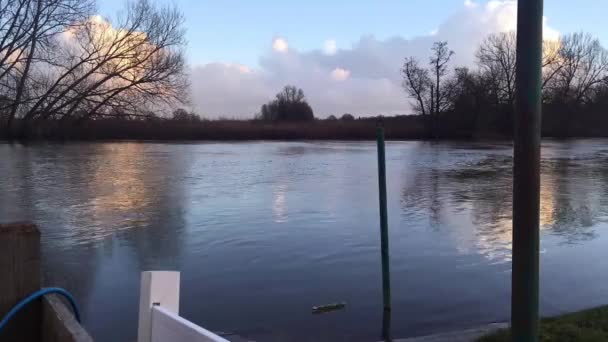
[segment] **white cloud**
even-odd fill
[[[277,52],[283,53],[287,52],[289,48],[287,40],[281,37],[278,37],[273,40],[272,45],[272,49]]]
[[[559,31],[548,26],[547,21],[548,21],[547,17],[543,17],[543,38],[546,40],[550,40],[555,41],[559,39],[560,33]]]
[[[342,68],[335,68],[331,73],[331,78],[336,81],[344,81],[348,79],[350,75],[350,71]]]
[[[478,5],[478,4],[471,0],[465,0],[464,5],[464,6],[470,8],[479,6]]]
[[[233,118],[250,118],[259,109],[260,105],[269,99],[277,89],[267,87],[263,76],[243,65],[219,63],[212,63],[202,66],[195,66],[190,69],[192,103],[195,110],[204,116],[213,117],[223,116]]]
[[[327,40],[326,40],[324,44],[324,49],[323,49],[325,54],[331,56],[336,54],[337,50],[337,44],[335,40],[331,39]]]
[[[406,56],[414,56],[424,63],[428,57],[433,42],[441,40],[448,41],[450,49],[456,51],[451,66],[474,66],[474,53],[480,42],[490,33],[509,31],[516,28],[516,2],[511,0],[492,0],[486,3],[466,1],[459,10],[444,20],[432,34],[411,38],[397,37],[378,39],[372,35],[364,36],[347,47],[336,49],[333,40],[326,41],[323,49],[301,51],[289,47],[286,38],[278,37],[272,41],[272,50],[276,53],[269,53],[260,57],[259,66],[252,70],[246,69],[241,66],[217,63],[196,67],[192,70],[192,85],[193,101],[201,114],[211,117],[224,116],[249,118],[267,101],[286,84],[293,84],[303,89],[317,117],[349,112],[359,116],[383,114],[410,114],[410,104],[401,87],[400,69]],[[560,33],[548,26],[545,19],[544,30],[546,38],[555,37]]]

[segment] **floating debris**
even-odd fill
[[[345,302],[341,302],[339,303],[334,303],[323,305],[317,306],[313,306],[312,309],[312,313],[315,314],[319,314],[340,310],[345,308],[346,304]]]

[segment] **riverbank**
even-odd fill
[[[377,120],[362,120],[342,121],[317,120],[310,122],[267,122],[251,120],[214,120],[186,121],[159,119],[151,120],[127,120],[106,119],[89,121],[78,124],[70,124],[55,122],[45,122],[32,126],[21,139],[32,140],[156,140],[164,141],[179,140],[220,140],[224,141],[247,140],[368,140],[375,139]],[[427,137],[422,121],[415,117],[387,118],[384,122],[387,139],[411,140],[416,139],[423,139]],[[0,139],[7,139],[7,133],[0,133]],[[15,131],[12,136],[19,136]],[[457,133],[452,136],[457,137]]]
[[[508,323],[494,323],[469,329],[444,333],[401,339],[396,339],[392,342],[471,342],[481,337],[508,327]]]
[[[608,306],[604,306],[567,314],[555,317],[542,319],[540,327],[540,341],[608,341]],[[512,340],[510,332],[507,328],[481,338],[476,342],[508,342]]]
[[[29,124],[27,130],[18,129],[21,123],[17,120],[10,135],[15,140],[33,141],[37,140],[80,141],[115,141],[120,140],[175,141],[182,140],[207,141],[279,140],[283,141],[300,140],[374,140],[378,118],[364,118],[353,120],[316,120],[308,122],[270,122],[254,120],[194,120],[186,121],[156,118],[148,120],[129,120],[112,118],[93,120],[77,123],[69,123],[57,121],[47,121]],[[452,140],[498,140],[511,139],[509,135],[492,130],[474,130],[460,122],[447,117],[439,121],[433,135],[429,134],[425,120],[422,116],[403,115],[382,118],[386,140],[423,140],[427,139]],[[552,138],[585,138],[608,137],[608,127],[604,130],[600,124],[593,129],[578,129],[562,134],[560,130],[553,129],[554,120],[543,121],[543,137]],[[9,135],[5,129],[0,129],[0,140],[9,140]]]
[[[603,306],[549,318],[541,319],[540,334],[539,341],[608,341],[608,306]],[[511,342],[512,338],[508,327],[508,323],[494,323],[484,326],[463,330],[411,338],[400,339],[394,340],[397,342]]]

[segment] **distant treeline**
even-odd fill
[[[32,140],[143,140],[300,140],[368,140],[375,139],[377,119],[373,118],[357,120],[316,120],[304,122],[291,122],[287,121],[273,122],[257,120],[205,120],[195,119],[181,120],[156,118],[148,120],[127,120],[116,118],[109,118],[70,124],[56,121],[46,121],[35,126],[35,129],[30,131],[28,138]],[[418,116],[402,116],[398,117],[388,117],[383,120],[388,139],[422,139],[426,138],[423,122]],[[8,137],[0,131],[0,140]]]
[[[68,124],[58,121],[47,121],[39,123],[28,135],[28,140],[86,141],[91,140],[156,140],[160,141],[211,140],[233,141],[248,140],[375,140],[376,128],[380,121],[385,128],[386,138],[390,140],[420,140],[429,138],[426,117],[418,115],[403,115],[399,116],[352,119],[327,119],[302,122],[272,122],[257,120],[205,120],[189,117],[183,120],[157,118],[146,120],[127,120],[119,118],[108,118]],[[465,140],[472,139],[509,139],[507,135],[489,131],[473,132],[452,117],[447,115],[440,117],[437,127],[436,137],[443,139]],[[579,128],[573,127],[570,132],[570,136],[585,137],[608,137],[608,120],[589,122],[589,126],[580,132],[585,133],[575,134]],[[555,127],[562,127],[560,122],[550,116],[543,123],[543,137],[563,137],[562,132],[556,131]],[[0,131],[0,140],[9,138],[4,131]]]
[[[477,68],[456,67],[450,70],[450,61],[455,52],[448,49],[447,42],[436,42],[431,49],[431,55],[426,66],[414,57],[406,58],[402,70],[403,86],[407,94],[412,100],[415,112],[425,118],[427,135],[438,138],[451,136],[453,131],[468,132],[471,137],[488,135],[513,136],[513,113],[515,97],[516,34],[511,32],[490,35],[479,46],[475,55]],[[556,137],[608,136],[608,52],[596,38],[584,33],[566,34],[557,40],[544,42],[542,59],[543,135]]]
[[[451,60],[455,52],[450,50],[447,42],[437,42],[433,44],[428,62],[424,63],[413,57],[406,58],[401,70],[402,84],[406,94],[411,100],[413,110],[417,117],[393,120],[392,125],[414,125],[404,130],[410,137],[439,138],[508,138],[513,135],[516,67],[516,34],[511,32],[488,35],[475,52],[476,68],[452,67]],[[599,137],[608,136],[608,53],[597,39],[586,33],[574,33],[543,42],[542,65],[543,135],[553,137]],[[263,106],[256,119],[270,122],[285,121],[311,121],[314,116],[302,90],[289,85],[271,102]],[[355,119],[351,114],[345,114],[342,119]],[[338,120],[332,114],[327,120]]]
[[[351,114],[330,115],[327,119],[317,119],[302,90],[294,86],[286,86],[248,120],[205,120],[195,113],[181,108],[173,111],[172,115],[160,114],[146,107],[170,109],[169,104],[179,102],[179,94],[184,92],[181,20],[181,14],[174,9],[156,9],[146,0],[137,0],[130,8],[124,27],[143,25],[139,18],[163,19],[164,26],[153,25],[155,20],[145,20],[144,32],[156,32],[147,36],[119,37],[114,40],[97,42],[91,34],[82,36],[82,49],[60,51],[45,63],[74,63],[74,56],[62,56],[60,52],[77,54],[83,67],[75,67],[58,74],[16,73],[17,84],[9,82],[3,85],[0,72],[0,124],[4,125],[0,132],[0,139],[149,139],[153,140],[336,139],[374,139],[376,122],[381,118],[385,126],[388,139],[450,139],[511,138],[514,118],[516,37],[512,32],[489,35],[479,46],[475,55],[476,68],[452,67],[451,61],[455,52],[450,50],[447,42],[434,42],[428,61],[423,62],[413,57],[405,58],[401,73],[405,96],[411,99],[413,114],[392,117],[358,118]],[[573,33],[544,43],[542,90],[543,103],[542,134],[546,137],[608,137],[608,53],[596,38],[584,33]],[[129,45],[128,55],[108,55],[107,44]],[[116,72],[116,65],[106,63],[119,57],[137,61],[134,71],[130,62]],[[106,26],[88,21],[76,27],[84,32],[95,32]],[[7,73],[14,72],[20,64],[5,58]],[[152,36],[161,39],[153,45],[162,46],[161,50],[148,51]],[[42,52],[33,48],[29,52],[32,62],[37,54]],[[36,31],[24,43],[35,44]],[[93,43],[102,44],[89,52],[87,47]],[[89,54],[99,65],[87,63]],[[140,48],[131,50],[131,43],[137,43]],[[24,22],[35,20],[26,15]]]

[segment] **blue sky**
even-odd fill
[[[291,45],[305,51],[322,47],[325,40],[334,39],[339,47],[348,47],[362,36],[371,34],[380,39],[398,36],[407,38],[426,34],[438,27],[445,18],[462,6],[464,0],[320,0],[294,1],[259,0],[172,0],[184,11],[188,33],[188,55],[191,63],[198,64],[220,61],[255,66],[259,57],[270,45],[274,36],[286,36]],[[608,0],[546,0],[545,5],[545,14],[551,26],[562,32],[568,32],[584,30],[595,34],[608,43],[608,26],[605,22],[608,11]],[[102,15],[111,16],[122,7],[124,0],[100,0],[99,10]],[[477,1],[482,4],[488,1]],[[156,0],[158,4],[164,0]]]
[[[174,3],[185,13],[188,45],[186,49],[189,66],[192,109],[204,117],[249,118],[286,84],[302,87],[318,118],[350,112],[357,116],[407,114],[411,112],[410,100],[405,95],[401,86],[400,68],[405,57],[413,56],[423,61],[428,59],[429,50],[435,40],[447,41],[456,54],[451,62],[451,67],[464,66],[475,67],[475,51],[480,42],[489,34],[514,30],[516,22],[516,2],[512,0],[313,0],[299,1],[281,0],[151,0],[157,4]],[[608,0],[545,0],[545,38],[555,38],[561,33],[584,31],[596,36],[608,47],[608,27],[605,16],[608,11]],[[98,13],[111,19],[123,6],[124,0],[98,0]],[[329,39],[337,49],[323,50]]]

